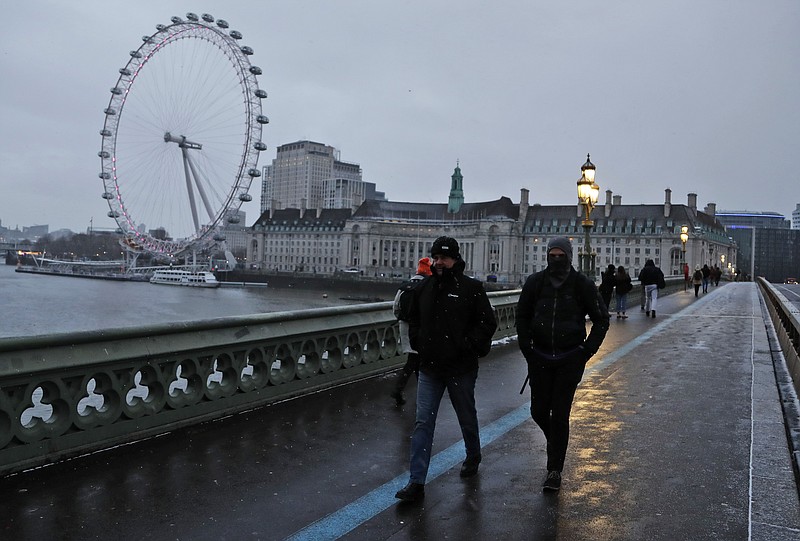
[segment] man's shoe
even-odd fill
[[[402,392],[403,391],[395,390],[390,393],[391,398],[395,399],[397,405],[400,406],[404,405],[406,402]]]
[[[561,486],[561,472],[553,470],[548,472],[547,476],[543,484],[543,491],[558,491]]]
[[[396,492],[395,497],[405,502],[414,502],[422,500],[424,497],[424,484],[409,482],[405,487]]]
[[[656,313],[654,309],[651,313],[652,318],[655,318],[656,317]]]
[[[467,457],[462,464],[460,471],[460,477],[465,478],[473,476],[478,472],[478,467],[481,461],[481,454],[473,457]]]
[[[646,311],[646,317],[650,317],[650,311]]]

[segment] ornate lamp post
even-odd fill
[[[688,225],[682,225],[681,228],[680,239],[682,243],[682,268],[681,270],[683,273],[686,265],[686,244],[688,240]],[[684,291],[686,291],[688,286],[687,281],[685,279],[684,287]]]
[[[585,210],[585,217],[581,224],[584,229],[584,245],[582,250],[579,248],[580,271],[590,278],[595,279],[595,272],[596,254],[592,252],[590,240],[590,232],[594,225],[593,221],[590,218],[591,213],[597,202],[599,195],[600,188],[595,182],[595,166],[591,163],[589,154],[587,154],[587,162],[581,166],[582,177],[577,181],[578,200]]]

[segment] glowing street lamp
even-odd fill
[[[685,268],[686,264],[686,244],[688,240],[688,225],[682,225],[681,228],[680,239],[682,243],[682,267],[681,271],[683,272]],[[688,286],[685,279],[684,290],[686,290]]]
[[[590,160],[590,155],[587,153],[587,161],[581,167],[582,177],[577,181],[578,203],[583,206],[585,213],[585,217],[582,222],[582,226],[584,230],[584,245],[582,250],[579,248],[580,271],[594,280],[595,274],[596,253],[592,251],[590,240],[590,232],[594,225],[590,217],[592,211],[598,200],[600,190],[599,186],[595,183],[595,175],[596,169]]]

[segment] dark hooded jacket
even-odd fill
[[[642,286],[651,285],[656,285],[660,289],[665,289],[665,279],[662,271],[657,267],[652,259],[648,259],[645,263],[645,265],[639,274],[638,278]]]
[[[435,272],[414,289],[413,294],[409,332],[412,346],[420,355],[420,368],[424,373],[445,378],[465,374],[478,369],[478,358],[488,354],[497,325],[493,309],[481,282],[464,275],[465,262],[459,259],[450,271],[440,276]]]
[[[548,361],[552,362],[576,360],[584,362],[597,352],[609,328],[609,315],[594,283],[584,275],[571,268],[566,280],[559,288],[554,287],[546,269],[530,276],[524,285],[518,302],[516,320],[519,346],[527,361]],[[590,317],[593,325],[587,338],[585,315]]]

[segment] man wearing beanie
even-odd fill
[[[409,328],[410,308],[413,291],[427,276],[431,276],[431,261],[430,257],[419,258],[416,274],[409,280],[401,285],[395,297],[393,307],[394,315],[398,319],[399,325],[401,352],[407,354],[407,361],[401,370],[393,390],[390,395],[399,407],[407,402],[402,394],[412,373],[418,373],[419,367],[419,354],[410,346]]]
[[[411,502],[422,500],[431,456],[437,413],[446,389],[459,422],[466,449],[466,457],[460,471],[461,478],[476,475],[481,458],[481,449],[474,391],[478,370],[478,358],[488,354],[497,325],[493,310],[481,282],[464,275],[465,263],[460,254],[458,242],[449,236],[436,239],[431,248],[432,276],[422,281],[413,292],[410,323],[410,337],[413,348],[419,352],[420,363],[417,391],[416,421],[412,435],[409,483],[395,494],[398,499]]]
[[[561,479],[569,437],[569,418],[575,391],[582,377],[586,363],[598,350],[609,328],[609,314],[593,281],[572,268],[572,246],[568,238],[558,237],[550,240],[547,246],[547,268],[528,277],[521,292],[517,308],[516,324],[519,346],[527,362],[531,394],[531,416],[543,432],[547,442],[547,474],[543,486],[544,491],[558,491],[561,486]],[[592,326],[588,338],[586,331],[586,314],[591,318]]]

